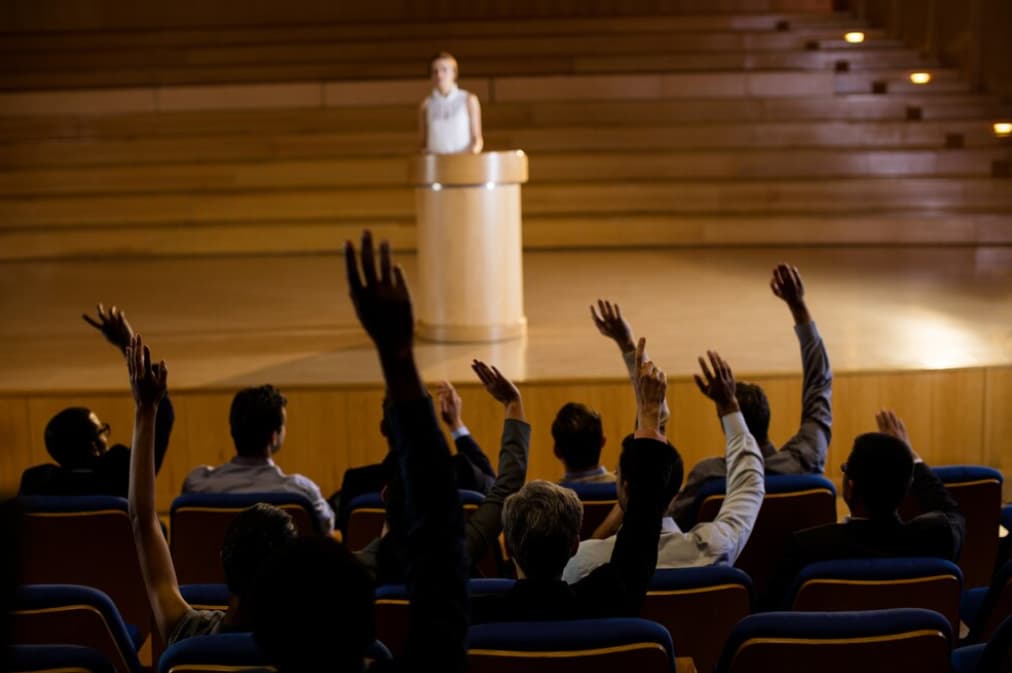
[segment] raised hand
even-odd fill
[[[410,352],[413,342],[413,321],[411,300],[401,267],[392,265],[389,244],[384,241],[379,244],[380,269],[378,276],[372,234],[366,230],[361,239],[361,277],[359,271],[359,257],[352,242],[348,241],[345,245],[346,269],[351,298],[360,322],[376,345],[381,355]]]
[[[447,381],[442,381],[439,386],[437,394],[438,406],[440,415],[445,424],[451,428],[451,430],[455,430],[463,426],[461,415],[462,401],[459,395],[453,386]]]
[[[913,448],[903,420],[892,411],[883,409],[876,414],[876,421],[879,432],[892,436],[904,442],[910,449],[911,453],[916,461],[921,461],[920,457]]]
[[[800,324],[811,321],[804,299],[805,291],[804,285],[797,268],[797,267],[781,264],[773,269],[770,284],[773,294],[785,302],[791,311],[796,323]]]
[[[661,428],[661,411],[664,403],[666,392],[666,374],[652,362],[646,358],[646,338],[640,338],[636,345],[635,352],[635,388],[637,403],[637,425],[636,436],[664,437]]]
[[[149,348],[144,344],[140,335],[134,335],[126,349],[126,356],[131,387],[137,408],[151,409],[157,406],[165,395],[167,384],[167,370],[163,360],[153,365]]]
[[[729,366],[715,351],[707,351],[709,362],[713,369],[712,373],[706,362],[702,357],[697,358],[703,375],[695,374],[694,379],[701,392],[715,402],[720,417],[740,410],[736,397],[736,391],[734,375]]]
[[[124,353],[131,342],[134,332],[126,317],[125,313],[116,306],[112,306],[106,313],[103,304],[99,303],[96,307],[97,313],[97,320],[86,313],[81,315],[84,321],[101,332],[108,341],[119,348]]]
[[[591,304],[590,311],[595,325],[601,334],[615,341],[623,352],[633,351],[636,346],[631,327],[623,317],[619,305],[608,301],[598,299],[596,308]]]
[[[473,370],[492,397],[501,403],[508,405],[520,401],[520,393],[518,388],[496,368],[488,365],[478,360],[474,360],[471,365]]]

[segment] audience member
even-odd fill
[[[56,463],[31,467],[22,473],[19,495],[109,495],[126,498],[128,489],[130,454],[129,448],[121,444],[109,445],[111,427],[100,420],[96,413],[85,407],[70,407],[56,414],[45,427],[45,444],[47,451]],[[100,303],[97,307],[97,319],[85,314],[83,318],[124,354],[133,335],[133,331],[123,311],[113,305],[107,313]],[[155,440],[155,471],[160,469],[169,442],[175,414],[170,400],[167,396],[159,407],[158,430]]]
[[[694,377],[703,394],[715,402],[726,440],[726,459],[728,466],[727,493],[715,521],[697,524],[688,532],[682,533],[670,517],[663,518],[659,543],[657,568],[669,568],[714,565],[733,565],[749,538],[764,497],[763,459],[755,440],[749,432],[735,397],[735,380],[730,367],[713,351],[707,355],[713,368],[712,374],[703,359],[699,358],[702,374]],[[577,552],[566,565],[562,579],[571,584],[579,581],[610,558],[617,538],[612,536],[605,539],[591,539],[582,541]],[[627,503],[625,483],[619,474],[619,505],[624,510]]]
[[[780,606],[795,576],[804,566],[818,561],[848,558],[927,556],[955,561],[959,555],[965,531],[965,521],[956,503],[939,479],[911,447],[903,422],[891,411],[882,411],[876,417],[879,432],[862,434],[855,439],[850,455],[844,465],[843,497],[852,515],[843,523],[828,524],[796,532],[788,539],[783,556],[771,583],[767,603],[770,608]],[[908,491],[917,499],[924,513],[904,522],[897,511]]]
[[[520,489],[525,481],[531,428],[526,422],[520,393],[516,386],[495,368],[475,360],[472,368],[493,398],[504,405],[505,415],[499,454],[499,474],[484,500],[468,518],[465,530],[465,546],[472,566],[481,560],[489,550],[496,547],[502,527],[502,507],[506,498]],[[395,534],[382,536],[356,554],[362,563],[375,572],[378,582],[382,584],[404,582],[404,545],[400,535]],[[395,478],[390,485],[388,500],[401,497],[402,484]],[[439,390],[441,411],[447,408],[445,398],[449,384],[444,383]],[[460,463],[458,453],[454,460],[457,484],[460,488]],[[459,414],[450,414],[450,418],[459,421]],[[459,397],[456,404],[449,405],[459,410]],[[461,445],[458,437],[458,452]]]
[[[139,561],[156,628],[163,642],[169,645],[188,637],[215,633],[225,630],[250,630],[247,601],[261,566],[271,554],[295,538],[296,532],[290,515],[267,504],[259,504],[240,513],[229,526],[221,550],[222,565],[231,596],[228,612],[196,610],[184,601],[180,594],[169,548],[160,526],[155,505],[154,437],[157,433],[158,408],[165,398],[167,387],[167,370],[164,362],[152,363],[149,349],[137,334],[126,351],[130,380],[136,407],[132,450],[130,454],[129,509]]]
[[[506,500],[502,517],[507,547],[516,567],[518,581],[506,594],[475,599],[473,606],[474,621],[516,621],[569,619],[637,615],[655,568],[662,515],[681,482],[681,460],[660,431],[660,411],[666,388],[665,374],[643,357],[646,342],[641,339],[637,351],[637,430],[623,442],[619,464],[626,515],[609,562],[595,569],[581,581],[569,586],[562,579],[563,567],[578,549],[582,512],[581,504],[572,490],[544,481],[532,481]]]
[[[554,454],[562,462],[565,472],[560,484],[588,483],[611,483],[616,481],[615,474],[600,463],[600,455],[607,438],[603,434],[601,418],[598,413],[580,403],[569,402],[560,409],[552,423],[551,430],[554,443]]]
[[[736,383],[736,396],[749,430],[756,440],[764,456],[766,474],[799,474],[824,472],[832,425],[831,402],[832,375],[825,347],[805,302],[805,289],[797,268],[781,264],[773,270],[770,286],[774,295],[786,303],[794,319],[796,333],[800,343],[803,370],[802,412],[800,429],[779,451],[769,439],[770,407],[764,391],[756,384],[740,382]],[[684,531],[695,522],[695,499],[701,485],[709,479],[727,477],[726,458],[714,457],[700,461],[689,473],[685,486],[672,504],[670,514]]]
[[[395,665],[401,670],[461,672],[466,668],[465,642],[468,623],[467,558],[464,549],[464,523],[449,449],[436,421],[434,406],[418,373],[413,351],[413,322],[411,302],[401,268],[392,266],[388,243],[380,245],[380,267],[377,271],[371,234],[365,233],[362,240],[361,273],[353,244],[346,243],[346,263],[351,296],[359,320],[376,346],[388,392],[388,422],[403,495],[388,509],[392,529],[403,533],[406,582],[409,596],[409,634],[404,655]],[[365,651],[373,635],[373,589],[367,572],[342,545],[330,539],[299,540],[276,557],[259,583],[254,608],[254,638],[283,673],[328,670],[363,670]]]
[[[231,433],[237,455],[230,462],[216,468],[206,465],[193,469],[184,481],[182,493],[294,493],[304,496],[312,505],[322,531],[329,534],[334,528],[334,514],[326,500],[322,496],[319,488],[311,479],[299,474],[286,475],[272,458],[281,450],[286,436],[287,398],[270,384],[244,389],[238,392],[232,401],[229,418]]]

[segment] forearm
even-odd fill
[[[526,477],[531,428],[527,423],[511,419],[507,419],[504,425],[499,457],[498,475],[486,498],[468,520],[466,534],[466,542],[469,555],[473,563],[483,556],[487,549],[494,544],[502,528],[501,517],[502,506],[506,498],[517,491],[522,487]]]
[[[635,395],[636,377],[636,367],[635,354],[636,344],[631,339],[618,344],[631,382],[633,386]],[[659,425],[662,435],[665,430],[670,417],[670,413],[666,397],[661,402],[659,417]]]
[[[158,523],[155,502],[155,477],[154,442],[158,405],[150,407],[137,407],[135,415],[130,463],[130,475],[128,491],[128,501],[131,517],[134,522],[135,527],[142,524],[146,526],[152,522]]]
[[[721,419],[726,438],[727,451],[726,458],[728,468],[726,496],[714,521],[707,525],[713,527],[708,538],[726,548],[722,550],[713,549],[714,553],[724,553],[729,563],[733,563],[741,551],[753,528],[764,498],[764,468],[762,455],[741,414],[734,413],[725,416]]]
[[[154,438],[154,467],[156,474],[160,471],[169,443],[172,429],[174,425],[174,409],[169,394],[166,393],[159,405],[155,423]]]
[[[406,350],[396,351],[380,350],[380,362],[386,384],[388,396],[391,402],[398,402],[424,399],[428,397],[428,393],[419,375],[416,362],[412,350],[409,346]]]
[[[803,298],[794,302],[788,303],[788,307],[794,320],[795,325],[802,325],[812,322],[811,315]]]

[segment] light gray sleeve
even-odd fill
[[[794,326],[800,343],[803,368],[802,414],[800,429],[778,452],[767,459],[766,468],[769,474],[824,473],[828,448],[831,438],[832,414],[832,372],[824,344],[814,322]]]
[[[323,498],[319,488],[313,481],[302,475],[296,475],[296,481],[305,496],[309,499],[313,506],[314,512],[324,534],[330,535],[334,529],[335,516],[333,511],[327,501]]]
[[[733,564],[749,539],[764,498],[764,468],[762,454],[754,438],[750,433],[741,412],[725,415],[721,420],[726,439],[727,484],[726,495],[715,521],[697,524],[688,534],[696,539],[696,546],[701,556],[706,556],[709,563],[720,563]]]
[[[635,351],[623,351],[622,356],[633,388],[634,395],[636,394],[635,385],[636,374]],[[670,417],[670,413],[666,397],[662,402],[659,419],[661,428],[665,428]]]

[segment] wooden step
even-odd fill
[[[949,135],[960,136],[965,147],[1004,147],[1004,143],[993,135],[989,120],[955,120],[939,122],[875,121],[842,122],[820,121],[740,123],[698,123],[673,126],[524,128],[488,132],[485,136],[487,149],[524,148],[536,162],[545,152],[568,152],[688,149],[817,148],[940,149]],[[0,168],[138,165],[195,162],[236,162],[313,159],[341,157],[404,156],[417,141],[416,132],[263,134],[221,135],[174,138],[145,138],[98,140],[32,140],[0,144]]]
[[[638,151],[549,153],[530,156],[531,184],[590,182],[735,179],[935,176],[990,177],[992,161],[1012,161],[1012,149],[1000,148],[969,150],[873,150],[807,149],[691,151]],[[339,159],[229,163],[184,163],[153,165],[0,171],[0,196],[81,195],[234,191],[243,192],[292,189],[347,189],[357,187],[397,187],[406,184],[409,159],[403,156],[376,158],[352,156]]]
[[[889,94],[885,95],[859,94],[846,96],[731,99],[696,99],[611,101],[532,101],[525,103],[491,103],[483,105],[483,121],[487,130],[536,126],[541,127],[636,126],[708,121],[743,122],[797,120],[906,120],[914,108],[924,120],[992,118],[1009,115],[1012,107],[993,96]],[[416,105],[354,105],[342,107],[262,108],[175,111],[170,113],[140,112],[117,114],[83,114],[70,108],[69,102],[55,96],[29,115],[4,115],[3,99],[0,95],[0,139],[185,136],[216,134],[251,134],[327,132],[350,130],[365,132],[416,130]]]
[[[518,35],[619,34],[638,32],[775,31],[783,21],[791,28],[819,26],[862,29],[849,13],[728,13],[718,14],[695,13],[684,15],[666,15],[551,18],[547,17],[510,18],[500,17],[495,20],[409,21],[352,21],[253,26],[228,26],[183,29],[83,31],[34,33],[6,33],[0,41],[0,53],[7,51],[147,47],[177,47],[195,45],[240,45],[303,42],[334,42],[350,40],[424,38],[437,34],[449,37],[481,37]]]
[[[605,56],[589,54],[552,55],[483,56],[468,58],[466,68],[467,76],[483,78],[513,75],[563,75],[620,72],[632,73],[655,72],[759,70],[828,70],[845,61],[851,71],[897,68],[919,69],[938,65],[908,49],[882,49],[873,51],[832,50],[694,52],[674,54],[612,54]],[[34,70],[30,69],[0,70],[0,90],[81,89],[104,87],[168,86],[190,84],[251,83],[348,79],[405,79],[419,76],[419,63],[414,59],[407,61],[334,61],[306,63],[212,65],[194,64],[147,66],[126,61],[101,69],[87,68]]]
[[[885,214],[854,213],[809,215],[781,214],[758,216],[629,213],[594,216],[524,216],[524,245],[526,249],[568,249],[675,246],[779,245],[1012,245],[1012,214],[939,213],[932,211],[909,210]],[[389,240],[397,250],[415,250],[415,232],[413,219],[383,220],[221,224],[181,223],[170,226],[140,225],[124,228],[29,229],[11,230],[0,229],[0,260],[21,260],[75,257],[90,258],[128,254],[139,256],[279,254],[290,253],[338,253],[345,240],[354,240],[366,226],[379,238]]]
[[[821,180],[689,181],[661,180],[634,182],[528,184],[523,191],[524,215],[602,214],[611,213],[697,213],[716,214],[829,213],[903,211],[915,206],[922,209],[1012,212],[1012,189],[1008,180],[981,178],[865,178]],[[410,188],[372,187],[366,188],[280,191],[130,194],[120,196],[0,197],[0,228],[20,229],[93,226],[124,227],[186,223],[232,223],[390,219],[407,220],[414,217],[414,197]]]

